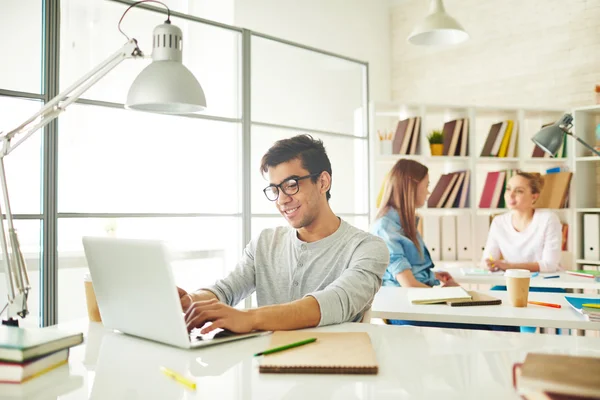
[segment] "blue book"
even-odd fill
[[[590,317],[588,312],[584,312],[583,308],[583,304],[593,304],[600,305],[600,298],[585,298],[573,297],[565,296],[565,298],[570,305],[577,311],[585,316],[589,321]]]
[[[568,171],[568,167],[564,166],[558,166],[560,167],[556,167],[550,168],[546,170],[546,174],[549,174],[563,172]]]

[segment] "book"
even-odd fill
[[[411,288],[407,290],[407,299],[413,304],[432,304],[445,303],[451,301],[466,300],[470,300],[472,297],[466,290],[461,287],[443,287],[441,288]]]
[[[544,179],[544,185],[539,197],[535,204],[535,208],[550,208],[554,209],[563,208],[565,204],[565,199],[569,190],[570,180],[571,182],[572,172],[560,172],[543,175]]]
[[[421,132],[420,128],[421,118],[419,117],[415,117],[414,127],[412,136],[410,144],[408,154],[412,155],[416,155],[418,152],[420,140]]]
[[[27,381],[52,370],[67,363],[68,359],[69,349],[64,349],[57,352],[27,361],[23,363],[13,362],[0,362],[0,383],[21,383]]]
[[[576,276],[587,277],[591,278],[600,277],[600,271],[588,270],[566,270],[565,272],[568,274]]]
[[[68,365],[64,365],[53,369],[44,375],[44,379],[31,379],[19,384],[11,383],[0,383],[0,398],[5,399],[18,399],[39,400],[56,399],[82,386],[83,384],[83,377],[79,375],[71,375]]]
[[[490,128],[487,138],[480,155],[482,157],[487,157],[492,156],[491,152],[494,145],[498,136],[503,123],[499,122],[500,123],[493,124]]]
[[[520,393],[546,392],[564,395],[596,398],[600,397],[600,357],[586,357],[557,354],[550,354],[528,353],[523,364],[515,364],[513,368],[514,384]]]
[[[507,124],[507,125],[497,156],[501,158],[503,158],[507,157],[508,146],[509,146],[510,139],[512,135],[513,121],[508,119]]]
[[[27,361],[44,355],[75,346],[83,342],[83,334],[79,333],[73,334],[50,328],[21,328],[2,325],[0,328],[0,361],[19,362]]]
[[[396,130],[394,135],[392,144],[393,148],[392,150],[392,154],[401,154],[400,152],[407,133],[408,128],[410,119],[399,120],[398,122]],[[412,129],[412,123],[411,126]]]
[[[486,276],[499,275],[503,276],[504,272],[503,270],[495,271],[491,271],[487,269],[479,268],[460,268],[461,273],[466,276]]]
[[[315,342],[264,356],[259,363],[259,373],[313,373],[336,374],[378,374],[378,365],[369,334],[365,332],[320,332],[294,331],[275,331],[271,337],[269,348],[273,348],[311,338],[317,338]]]
[[[450,300],[445,303],[453,307],[472,306],[495,305],[499,305],[503,302],[501,299],[497,298],[473,291],[466,292],[471,295],[471,299],[459,300]]]
[[[456,151],[459,137],[461,132],[462,123],[463,123],[462,119],[456,119],[458,120],[449,121],[444,124],[443,131],[443,155],[448,156],[452,156],[456,155]]]

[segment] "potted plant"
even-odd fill
[[[439,156],[443,155],[443,136],[442,131],[437,130],[433,130],[427,137],[430,144],[430,150],[432,156]]]

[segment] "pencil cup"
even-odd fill
[[[530,282],[530,276],[531,274],[529,270],[517,269],[510,269],[505,272],[507,290],[510,304],[515,307],[527,307]]]
[[[101,317],[98,306],[90,274],[86,274],[84,278],[85,291],[87,308],[89,320],[93,322],[102,322]]]
[[[380,154],[383,155],[391,155],[392,153],[392,141],[390,140],[382,140],[378,143],[380,143]]]

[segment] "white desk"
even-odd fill
[[[591,278],[581,277],[570,275],[561,271],[560,273],[541,273],[537,276],[531,279],[530,287],[574,289],[590,289],[600,291],[600,283]],[[479,275],[466,275],[459,269],[453,270],[448,268],[447,270],[459,284],[465,284],[500,285],[506,285],[505,277],[501,274]],[[554,276],[559,274],[560,278],[544,279],[544,276]]]
[[[350,324],[321,328],[326,331],[365,331],[369,333],[376,352],[380,368],[379,374],[371,376],[345,375],[262,374],[258,372],[257,361],[252,354],[268,347],[269,337],[258,337],[197,350],[182,350],[107,331],[97,324],[91,323],[89,331],[84,326],[85,344],[72,349],[68,365],[29,382],[46,386],[38,397],[33,393],[30,398],[59,398],[68,400],[87,399],[258,399],[315,400],[342,399],[346,400],[393,399],[519,399],[512,388],[512,363],[523,361],[527,352],[565,353],[600,357],[600,344],[596,338],[569,336],[544,335],[371,325],[367,324]],[[159,372],[159,366],[167,366],[196,380],[197,390],[192,392]]]
[[[375,297],[372,307],[372,318],[378,318],[423,321],[518,326],[532,326],[552,328],[562,328],[600,330],[600,323],[586,321],[583,316],[572,308],[564,298],[565,294],[536,292],[529,292],[529,300],[559,304],[563,305],[561,309],[530,305],[524,308],[517,308],[510,306],[506,291],[491,291],[479,290],[478,292],[502,299],[502,304],[493,306],[451,307],[445,304],[433,305],[412,305],[407,298],[406,288],[382,287]],[[569,296],[580,297],[598,297],[589,295],[566,294]]]

